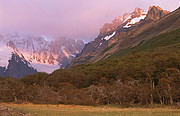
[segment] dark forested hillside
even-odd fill
[[[41,103],[46,103],[57,104],[61,103],[66,104],[97,105],[102,104],[116,104],[122,106],[122,107],[133,106],[138,104],[143,105],[148,105],[153,106],[154,104],[169,105],[175,105],[179,104],[180,100],[180,50],[180,29],[160,35],[152,38],[147,41],[143,41],[138,45],[132,48],[129,48],[116,52],[113,56],[106,60],[100,61],[94,64],[89,63],[78,65],[71,69],[61,69],[57,70],[50,74],[43,73],[39,73],[27,76],[21,79],[5,78],[0,78],[0,102],[13,102],[20,103],[24,102]]]

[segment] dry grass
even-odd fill
[[[115,116],[180,116],[180,109],[164,108],[156,108],[152,109],[148,108],[126,108],[120,109],[122,108],[104,106],[102,107],[85,106],[71,105],[43,105],[25,104],[8,104],[4,103],[3,105],[14,108],[14,110],[20,111],[22,112],[29,113],[33,116],[112,116],[110,115]]]

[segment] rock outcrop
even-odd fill
[[[171,12],[168,12],[170,11],[164,10],[158,6],[157,7],[155,6],[150,6],[148,12],[147,17],[146,15],[146,20],[150,19],[153,20],[157,20],[163,17],[169,13]]]

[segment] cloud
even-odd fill
[[[146,11],[150,5],[159,5],[163,8],[172,11],[178,7],[177,2],[180,0],[124,0],[68,0],[0,0],[0,32],[26,32],[45,35],[60,36],[66,36],[70,38],[77,39],[83,39],[87,41],[92,40],[96,37],[98,33],[100,28],[102,27],[104,23],[112,21],[116,17],[121,15],[126,12],[130,12],[134,10],[135,7],[140,7]]]

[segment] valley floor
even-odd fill
[[[25,104],[8,104],[4,103],[0,105],[2,105],[5,107],[9,107],[13,108],[14,111],[19,112],[27,113],[31,115],[32,116],[180,116],[180,109],[170,108],[171,107],[159,108],[152,108],[154,109],[148,108],[122,108],[106,106],[98,106],[100,107],[88,106],[70,105],[43,105]],[[0,116],[5,116],[1,114],[0,114]]]

